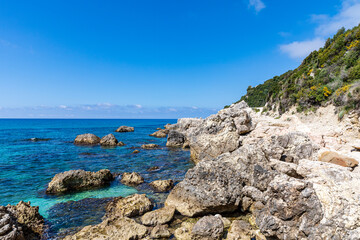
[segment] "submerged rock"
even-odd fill
[[[169,222],[173,219],[175,212],[175,208],[173,207],[165,207],[149,212],[145,213],[141,218],[141,222],[145,225],[150,226],[160,225],[165,224]]]
[[[118,217],[131,217],[140,216],[147,212],[152,210],[153,206],[153,205],[150,200],[150,199],[147,198],[145,194],[134,194],[124,198],[120,197],[115,198],[115,199],[108,203],[106,207],[106,213],[105,217],[109,218]]]
[[[93,134],[88,133],[86,134],[82,134],[77,136],[74,141],[74,144],[79,145],[95,145],[99,144],[101,139],[97,136]]]
[[[155,149],[159,147],[159,145],[155,144],[145,144],[141,146],[141,148],[146,149]]]
[[[135,150],[131,153],[136,154],[141,152],[139,150]]]
[[[101,223],[93,226],[87,226],[85,227],[77,233],[72,236],[65,237],[65,240],[81,240],[98,239],[117,240],[121,239],[122,240],[127,240],[140,239],[144,237],[147,233],[147,228],[131,219],[126,217],[120,217],[116,218],[106,219]]]
[[[144,182],[144,178],[138,173],[135,172],[129,173],[126,172],[122,174],[121,183],[132,186],[138,185]]]
[[[134,127],[122,126],[121,126],[114,132],[134,132]]]
[[[157,166],[155,166],[148,168],[147,171],[152,172],[150,171],[155,171],[161,169]]]
[[[153,188],[158,192],[165,192],[169,191],[173,188],[174,184],[173,180],[158,180],[151,182],[149,185]]]
[[[46,193],[50,194],[63,193],[74,191],[78,191],[105,186],[109,184],[114,179],[112,175],[108,169],[104,169],[97,172],[93,172],[81,170],[72,170],[61,173],[56,174],[48,185]]]
[[[100,140],[100,145],[102,146],[106,146],[113,147],[118,145],[118,141],[113,134],[109,134],[105,136]]]
[[[125,146],[127,144],[123,143],[125,142],[119,141],[117,145],[118,146]]]

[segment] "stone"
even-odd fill
[[[115,198],[115,199],[107,204],[105,217],[131,217],[140,216],[147,212],[151,211],[153,207],[153,205],[149,199],[147,198],[145,194],[134,194],[124,198],[120,197]]]
[[[183,222],[180,227],[175,230],[174,235],[177,240],[192,240],[194,239],[191,232],[193,227],[195,223],[187,222]]]
[[[155,144],[145,144],[141,146],[141,148],[146,149],[155,149],[159,147],[159,145]]]
[[[157,225],[151,230],[150,237],[150,238],[155,239],[161,239],[165,238],[168,239],[171,235],[170,231],[169,230],[167,225]]]
[[[148,226],[152,226],[165,224],[169,222],[173,219],[175,212],[175,208],[173,207],[165,207],[149,212],[145,213],[141,218],[142,225],[143,224]]]
[[[224,232],[224,227],[223,222],[220,217],[212,216],[205,216],[196,222],[196,223],[193,227],[191,232],[194,238],[194,239],[213,240],[221,239]]]
[[[358,161],[353,158],[348,157],[340,154],[336,152],[328,151],[326,151],[322,153],[319,158],[319,161],[326,162],[338,165],[345,167],[352,167],[350,168],[356,167],[359,163]]]
[[[249,240],[254,236],[251,225],[249,223],[242,220],[234,220],[232,223],[226,239],[229,240]]]
[[[141,152],[139,150],[135,150],[131,153],[136,154]]]
[[[165,192],[169,191],[173,188],[174,184],[173,180],[158,180],[151,182],[149,185],[158,192]]]
[[[71,236],[67,236],[64,240],[81,240],[98,239],[117,240],[121,239],[122,240],[127,240],[140,239],[146,236],[147,232],[147,228],[144,226],[135,222],[134,220],[126,217],[120,217],[116,218],[106,219],[99,224],[87,226],[82,229],[77,233]]]
[[[144,178],[138,173],[135,172],[129,173],[126,172],[122,174],[121,183],[126,184],[124,185],[134,186],[138,185],[144,182]]]
[[[118,141],[113,134],[109,134],[105,136],[100,140],[100,145],[102,146],[106,146],[113,147],[118,145]]]
[[[41,239],[42,236],[45,230],[45,223],[44,219],[39,213],[39,207],[37,206],[31,206],[30,202],[25,202],[21,201],[16,205],[7,205],[6,207],[11,214],[15,217],[17,222],[22,228],[23,234],[24,232],[25,239]]]
[[[168,135],[166,146],[169,147],[182,147],[184,144],[186,140],[186,139],[185,135],[181,133],[174,130],[171,130]]]
[[[149,168],[146,170],[150,172],[152,171],[156,171],[160,169],[158,166],[154,166]]]
[[[119,141],[117,145],[118,146],[125,146],[127,144],[123,143],[125,142]]]
[[[74,141],[74,144],[79,145],[96,145],[100,143],[100,138],[97,136],[93,134],[88,133],[86,134],[82,134],[77,136]]]
[[[25,240],[25,237],[22,228],[13,215],[9,212],[7,208],[3,206],[0,206],[0,239],[9,240]]]
[[[56,174],[48,185],[46,193],[51,194],[63,193],[75,191],[79,191],[86,190],[94,188],[102,187],[110,184],[110,183],[114,178],[110,171],[106,169],[102,169],[97,172],[93,172],[81,170],[72,170],[61,173]]]
[[[156,137],[159,138],[166,138],[169,131],[170,130],[165,129],[161,129],[149,135],[150,136]]]
[[[121,126],[114,132],[134,132],[134,127],[125,126]]]

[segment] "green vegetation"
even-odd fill
[[[244,100],[252,107],[262,107],[267,104],[266,110],[275,110],[270,108],[276,106],[281,114],[295,104],[297,112],[308,110],[314,111],[318,107],[330,101],[337,106],[347,107],[345,108],[360,108],[360,25],[350,30],[340,29],[334,37],[326,41],[325,46],[317,51],[313,51],[309,56],[305,58],[300,66],[296,69],[270,79],[255,87],[248,86],[247,94],[238,101]]]

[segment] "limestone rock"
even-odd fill
[[[121,141],[120,140],[117,144],[117,146],[125,146],[125,143]]]
[[[25,240],[24,234],[20,225],[12,214],[13,213],[9,212],[7,208],[3,206],[0,206],[0,239],[9,240]]]
[[[106,207],[106,217],[133,217],[142,215],[147,212],[152,210],[153,206],[153,205],[149,199],[147,198],[145,194],[134,194],[124,198],[120,197],[115,198],[113,201],[109,202],[107,206]]]
[[[117,240],[121,239],[122,240],[127,240],[140,239],[147,235],[147,228],[144,226],[135,222],[134,220],[126,217],[117,217],[119,218],[106,219],[102,222],[100,224],[91,226],[87,226],[82,229],[77,233],[72,236],[65,237],[65,240],[81,240],[98,239]]]
[[[319,158],[319,161],[331,163],[339,165],[345,167],[355,167],[357,166],[359,162],[353,158],[348,157],[340,154],[336,152],[328,151],[326,151],[321,154]]]
[[[135,150],[131,153],[136,154],[141,152],[139,150]]]
[[[187,222],[183,222],[180,227],[175,230],[174,235],[177,240],[192,240],[194,239],[191,232],[193,227],[195,223]]]
[[[161,129],[149,135],[151,136],[159,138],[166,138],[169,131],[170,130],[165,129]]]
[[[154,149],[159,147],[159,145],[155,144],[145,144],[141,146],[141,148],[146,149]]]
[[[113,134],[109,134],[105,136],[100,140],[100,145],[103,146],[109,146],[113,147],[118,145],[118,141]]]
[[[194,239],[211,240],[216,240],[221,238],[224,232],[224,227],[223,222],[220,217],[212,216],[205,216],[198,220],[192,229],[192,234],[194,238]]]
[[[74,144],[79,145],[95,145],[100,143],[100,138],[97,136],[93,134],[88,133],[86,134],[82,134],[77,136],[74,141]]]
[[[158,192],[165,192],[169,191],[173,188],[174,184],[173,180],[158,180],[151,182],[149,185],[153,188]]]
[[[134,127],[122,126],[121,126],[114,132],[134,132]]]
[[[11,214],[15,217],[16,217],[16,221],[20,224],[24,233],[25,239],[40,239],[44,232],[45,228],[45,223],[44,219],[39,213],[39,207],[37,206],[32,206],[31,207],[30,202],[25,202],[21,201],[16,205],[7,205],[6,207]]]
[[[251,225],[247,222],[240,220],[234,220],[231,225],[230,230],[228,234],[226,239],[229,240],[250,240],[253,236],[252,229]]]
[[[84,190],[94,188],[101,187],[109,184],[113,180],[113,176],[108,169],[104,169],[97,172],[93,172],[81,170],[72,170],[61,173],[56,174],[48,185],[46,192],[49,194],[63,193],[67,192]]]
[[[121,183],[122,183],[126,185],[135,186],[133,185],[138,185],[144,182],[144,178],[138,173],[134,172],[130,173],[126,173],[126,172],[122,174]]]
[[[155,239],[161,239],[165,238],[168,239],[171,235],[170,231],[169,230],[167,225],[157,225],[151,230],[150,237],[150,238]]]
[[[166,146],[169,147],[182,147],[184,144],[186,140],[186,139],[185,135],[179,132],[172,130],[171,130],[168,135]]]
[[[165,224],[169,222],[173,219],[175,211],[175,208],[173,207],[165,207],[149,212],[145,213],[141,218],[141,222],[145,225],[152,226]]]

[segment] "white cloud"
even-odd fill
[[[64,109],[66,109],[68,107],[64,105],[60,105],[59,108]]]
[[[324,39],[320,38],[315,38],[315,39],[304,41],[299,41],[301,42],[296,41],[289,44],[285,44],[280,46],[281,51],[287,54],[292,58],[296,59],[305,57],[314,50],[318,49],[324,45]]]
[[[318,25],[315,30],[314,38],[309,40],[301,41],[295,41],[288,44],[280,45],[280,50],[288,55],[292,58],[301,59],[307,56],[311,52],[320,48],[324,45],[325,39],[335,34],[340,28],[344,27],[348,29],[358,25],[360,22],[360,0],[345,0],[342,2],[342,6],[338,14],[331,16],[323,14],[315,15],[315,14],[311,16],[311,20]]]
[[[264,3],[260,0],[249,0],[249,7],[250,7],[254,8],[257,13],[259,12],[266,7]]]
[[[136,104],[135,107],[141,109],[142,107],[142,105],[138,104]]]

